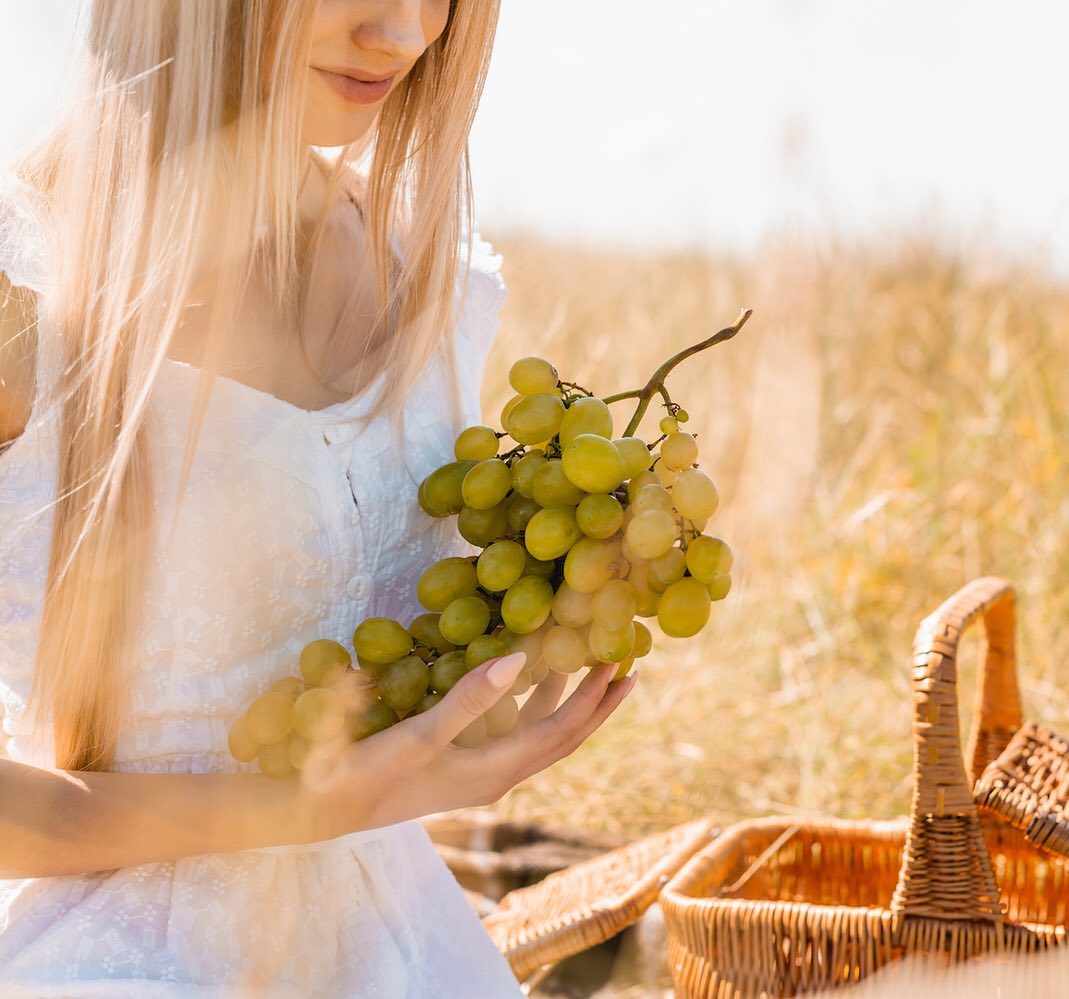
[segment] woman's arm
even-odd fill
[[[0,879],[54,876],[120,868],[202,854],[307,842],[339,835],[346,830],[321,820],[322,804],[296,779],[278,780],[258,774],[163,774],[67,771],[38,768],[0,758]]]

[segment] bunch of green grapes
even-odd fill
[[[655,618],[662,633],[675,637],[695,636],[709,621],[712,603],[724,599],[731,587],[732,552],[723,540],[704,532],[720,501],[713,480],[699,467],[696,437],[681,429],[689,416],[672,402],[660,424],[661,436],[651,445],[634,436],[615,437],[609,404],[573,383],[562,382],[552,363],[529,356],[514,363],[508,378],[516,393],[502,411],[503,433],[486,426],[467,427],[455,441],[455,460],[435,470],[419,486],[418,499],[423,511],[434,517],[456,516],[459,535],[482,551],[469,557],[446,557],[427,568],[418,579],[417,596],[425,611],[406,626],[386,618],[365,619],[353,633],[357,669],[339,643],[312,642],[302,653],[302,679],[287,677],[253,703],[231,731],[231,750],[238,759],[258,759],[265,774],[299,770],[310,743],[344,733],[355,741],[437,703],[466,673],[487,660],[520,650],[526,653],[526,666],[513,687],[492,709],[458,736],[457,744],[471,746],[514,729],[518,713],[516,699],[552,671],[569,674],[600,663],[617,663],[616,680],[652,649],[652,634],[639,618]],[[371,694],[359,707],[343,710],[331,703],[323,679],[325,661],[340,674],[361,673]]]

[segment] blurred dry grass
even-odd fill
[[[821,812],[850,817],[891,817],[908,809],[910,763],[907,664],[913,632],[921,619],[961,584],[980,574],[1006,575],[1018,586],[1021,675],[1028,715],[1065,730],[1068,704],[1062,658],[1069,649],[1069,499],[1066,474],[1069,421],[1069,290],[1031,266],[951,253],[925,237],[896,236],[876,246],[770,244],[751,260],[713,259],[687,254],[644,257],[558,246],[518,238],[497,240],[509,293],[484,387],[484,409],[494,423],[507,396],[507,366],[518,356],[534,352],[553,360],[563,375],[603,395],[640,385],[664,358],[734,320],[742,306],[756,311],[738,338],[686,362],[669,380],[672,397],[690,411],[706,467],[721,489],[721,508],[708,529],[728,540],[736,553],[735,588],[700,637],[680,642],[657,635],[633,697],[578,752],[517,788],[496,806],[505,815],[637,836],[699,814],[715,813],[728,821],[752,815]],[[966,642],[964,663],[974,665],[976,637]],[[625,402],[618,429],[631,414]]]

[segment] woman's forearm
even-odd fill
[[[67,875],[120,868],[202,854],[308,842],[341,834],[345,830],[329,828],[322,818],[322,808],[295,778],[280,780],[257,774],[162,774],[64,771],[39,768],[0,759],[0,879]]]

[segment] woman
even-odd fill
[[[526,700],[516,732],[473,750],[451,741],[519,681],[522,653],[474,669],[436,706],[352,746],[318,782],[269,778],[227,753],[227,728],[253,698],[295,668],[300,649],[319,636],[349,642],[356,623],[372,615],[415,616],[415,576],[435,558],[465,551],[449,522],[428,519],[415,502],[418,481],[449,457],[462,422],[477,422],[479,381],[504,294],[499,262],[473,228],[466,143],[496,28],[497,0],[93,0],[80,99],[0,188],[0,682],[10,760],[0,760],[0,910],[0,993],[34,995],[225,995],[497,997],[520,991],[416,817],[498,799],[508,788],[574,750],[620,703],[633,681],[610,682],[615,666],[596,667],[558,708],[565,678],[551,672]],[[338,149],[332,164],[314,151]]]

